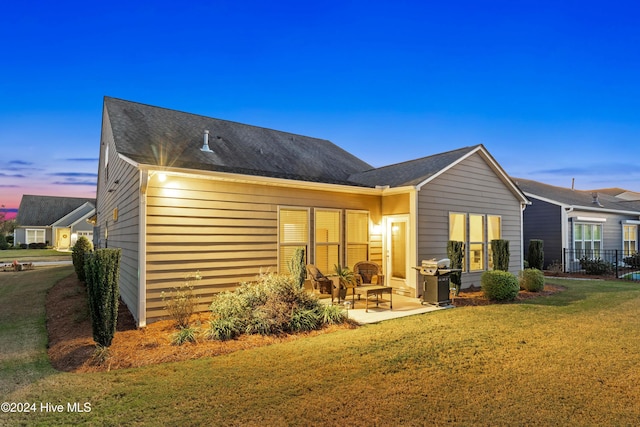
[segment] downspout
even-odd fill
[[[140,187],[138,223],[138,327],[146,327],[146,237],[146,222],[147,217],[146,213],[147,199],[147,192],[149,176],[149,171],[140,169]]]
[[[524,270],[524,218],[523,220],[524,211],[526,208],[527,204],[525,203],[521,203],[520,224],[520,251],[521,255],[520,260],[520,270]]]
[[[409,226],[411,231],[410,246],[410,260],[411,258],[410,266],[416,265],[420,265],[420,261],[418,259],[418,248],[419,244],[418,240],[419,232],[418,228],[419,208],[419,199],[418,194],[422,187],[417,186],[409,193],[410,199],[410,207]],[[409,276],[411,281],[408,285],[415,291],[413,297],[417,298],[419,293],[418,284],[419,280],[418,275],[418,271],[411,268],[409,268]]]

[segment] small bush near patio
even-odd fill
[[[72,261],[76,274],[78,278],[82,283],[86,282],[85,269],[84,270],[85,260],[86,254],[92,250],[92,244],[85,236],[80,236],[73,247],[72,252]]]
[[[530,292],[541,292],[544,288],[544,274],[539,269],[530,268],[520,271],[519,276],[519,282],[520,288]]]
[[[501,301],[513,301],[518,294],[520,288],[517,277],[508,272],[497,270],[492,270],[490,271],[485,271],[481,277],[481,288],[486,298],[490,300]]]
[[[581,268],[585,270],[586,274],[593,275],[604,275],[613,273],[613,268],[612,264],[599,258],[592,259],[585,256],[585,257],[580,258],[579,263],[580,261]]]
[[[212,314],[208,336],[213,339],[226,340],[232,339],[242,334],[276,335],[283,333],[306,331],[321,328],[324,324],[337,323],[346,319],[336,313],[334,309],[326,309],[318,302],[317,298],[299,287],[295,279],[289,275],[266,274],[261,276],[256,283],[243,283],[235,290],[222,293],[215,297],[210,307]]]

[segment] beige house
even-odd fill
[[[14,241],[16,246],[37,244],[43,246],[50,246],[61,251],[71,250],[78,238],[83,236],[93,241],[93,227],[88,221],[95,213],[96,199],[69,197],[33,195],[23,195],[16,219],[17,226],[14,231]]]
[[[371,260],[383,266],[386,283],[398,293],[416,297],[420,296],[422,279],[413,267],[424,259],[445,257],[447,240],[454,239],[466,242],[465,269],[462,286],[479,285],[480,273],[491,268],[489,241],[497,237],[511,241],[511,272],[518,273],[522,262],[522,212],[528,200],[481,144],[376,169],[328,141],[106,97],[104,101],[97,200],[97,223],[94,242],[99,247],[117,247],[123,249],[120,278],[121,295],[141,327],[165,315],[161,293],[183,284],[186,276],[198,271],[202,277],[197,286],[203,311],[216,293],[235,288],[240,282],[253,280],[262,271],[287,272],[287,263],[296,248],[304,248],[308,262],[329,274],[337,263],[351,267],[358,261]]]

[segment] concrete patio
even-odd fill
[[[427,304],[422,305],[420,299],[394,294],[392,297],[393,309],[389,308],[388,298],[385,294],[384,302],[381,301],[377,308],[373,299],[369,301],[368,313],[365,309],[366,300],[355,298],[355,304],[351,305],[352,301],[351,295],[347,297],[346,301],[341,301],[340,305],[347,307],[348,317],[353,320],[361,324],[369,324],[409,316],[450,308],[454,307],[451,305],[440,307]],[[331,304],[331,299],[329,295],[317,295],[321,298],[320,303]],[[338,304],[337,300],[334,300],[333,304]]]

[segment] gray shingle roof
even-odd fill
[[[350,184],[347,179],[351,174],[372,168],[371,166],[327,140],[309,137],[182,112],[106,97],[104,103],[113,134],[117,151],[135,162],[150,165],[237,173],[321,182]],[[213,153],[201,151],[205,130],[209,131],[209,145]]]
[[[480,146],[476,145],[413,160],[365,171],[351,175],[349,179],[354,182],[369,186],[382,185],[387,185],[391,187],[414,185],[420,184],[435,174],[446,168],[467,154]]]
[[[16,219],[17,224],[21,226],[49,226],[62,218],[84,204],[88,202],[95,206],[97,200],[86,198],[79,198],[52,196],[28,195],[23,195],[18,211]]]
[[[614,196],[595,190],[573,190],[569,188],[554,186],[531,180],[520,178],[512,178],[522,191],[528,194],[560,203],[567,206],[584,207],[607,210],[628,211],[640,213],[640,203],[621,200]],[[599,205],[594,202],[594,194],[597,194],[597,198]]]

